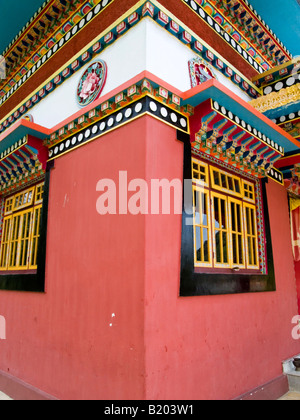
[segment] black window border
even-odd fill
[[[182,222],[181,261],[180,286],[180,297],[236,294],[247,293],[272,292],[276,291],[276,286],[272,244],[266,188],[267,178],[263,178],[261,183],[262,189],[262,194],[267,254],[268,275],[254,274],[244,274],[234,273],[230,274],[202,273],[195,272],[194,259],[194,240],[193,225],[186,223],[193,211],[192,194],[186,196],[191,196],[191,203],[185,203],[183,199]],[[184,168],[183,179],[192,179],[192,150],[190,136],[177,130],[177,140],[184,142]]]
[[[41,215],[40,234],[37,257],[37,269],[35,274],[0,274],[0,290],[9,291],[35,292],[44,293],[45,291],[45,280],[46,258],[46,247],[47,233],[48,211],[49,193],[50,181],[50,175],[53,164],[50,162],[47,166],[45,177],[42,212]]]

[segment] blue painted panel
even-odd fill
[[[26,24],[44,2],[44,0],[13,0],[15,1],[0,0],[0,54],[2,54],[5,49]]]
[[[297,0],[249,0],[249,2],[262,18],[269,26],[280,40],[294,56],[300,55],[300,6]]]

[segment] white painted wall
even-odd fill
[[[191,49],[183,44],[156,23],[150,19],[143,19],[141,22],[97,56],[93,61],[100,58],[106,62],[108,67],[107,81],[102,93],[102,97],[143,71],[147,70],[174,87],[182,91],[190,90],[191,86],[187,61],[198,56]],[[84,71],[93,62],[89,62],[86,66],[68,79],[34,107],[30,112],[33,116],[36,123],[48,128],[52,128],[81,109],[76,100],[76,92],[79,81]],[[216,72],[218,80],[241,98],[248,102],[250,98],[220,72]]]

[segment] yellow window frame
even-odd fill
[[[22,209],[33,205],[35,193],[35,186],[34,186],[19,193],[14,196],[13,209],[13,211],[21,210]]]
[[[10,244],[11,224],[12,220],[12,216],[4,217],[3,224],[2,237],[0,253],[0,270],[6,270],[8,265],[8,260]]]
[[[35,190],[35,204],[39,204],[42,203],[43,199],[44,187],[44,182],[41,183],[36,185]]]
[[[29,255],[28,251],[31,234],[32,224],[32,214],[33,210],[32,208],[13,214],[12,218],[11,229],[10,244],[9,253],[8,270],[23,270],[28,269],[28,261]],[[25,246],[24,246],[27,241],[26,259],[26,263],[25,265],[23,250],[25,250]],[[24,221],[28,222],[25,225]]]
[[[26,189],[10,197],[5,200],[4,211],[3,227],[0,251],[0,271],[14,270],[15,271],[33,269],[37,269],[37,259],[38,245],[40,234],[40,228],[43,197],[43,193],[44,181],[34,186]]]
[[[244,230],[243,205],[243,201],[235,199],[231,197],[228,197],[228,206],[230,225],[230,259],[231,267],[237,267],[241,269],[246,268],[245,247],[245,234]],[[233,215],[232,208],[232,204],[234,208],[234,213]],[[235,260],[234,251],[236,255],[236,262]],[[242,252],[240,254],[240,244]],[[237,227],[240,226],[240,229]],[[242,258],[241,260],[240,255]]]
[[[14,196],[12,197],[10,197],[5,200],[4,215],[7,215],[12,213],[13,209]]]
[[[211,192],[212,221],[213,238],[214,254],[214,266],[218,268],[230,268],[230,237],[228,203],[228,197],[221,194],[215,192]],[[225,228],[222,227],[221,199],[225,204],[224,208],[226,213],[224,218],[225,222]],[[217,261],[218,254],[217,250],[216,235],[219,231],[220,254],[220,260],[222,261]],[[216,227],[216,218],[215,199],[219,200],[218,201],[218,221],[219,227]],[[224,254],[224,242],[226,243],[227,257],[227,262],[225,261]],[[226,234],[226,241],[225,242],[224,238],[223,234]]]
[[[234,196],[242,198],[243,197],[242,182],[241,178],[231,174],[216,167],[210,165],[211,183],[211,187],[217,191],[221,191]],[[217,178],[219,183],[218,185],[216,182]],[[225,183],[226,187],[223,186],[223,183]],[[230,188],[231,184],[233,188]]]
[[[193,214],[194,220],[193,224],[194,236],[194,263],[196,267],[212,267],[212,249],[213,247],[211,237],[211,221],[210,202],[210,198],[209,191],[204,189],[197,186],[193,186]],[[207,247],[208,261],[205,261],[204,248],[205,250],[204,241],[204,233],[205,229],[207,232]],[[204,224],[204,214],[202,210],[204,208],[204,204],[206,207],[206,212],[207,224]],[[200,245],[201,253],[200,258],[198,258],[197,251],[198,253],[197,241],[199,241],[201,246]],[[199,208],[199,220],[197,220],[196,214],[197,204]],[[195,199],[195,193],[198,194],[199,200],[198,204]],[[205,201],[205,204],[203,202],[203,196]],[[199,232],[199,235],[196,233]]]
[[[37,258],[38,246],[40,235],[40,227],[41,219],[42,205],[40,205],[33,208],[32,228],[31,235],[31,241],[29,255],[29,269],[37,269]]]
[[[232,269],[259,270],[260,264],[258,245],[259,241],[258,233],[255,183],[222,170],[214,166],[192,158],[192,173],[202,174],[202,180],[198,180],[201,176],[193,177],[193,206],[194,212],[193,216],[194,252],[194,266],[221,269]],[[207,214],[202,212],[203,206],[204,199]],[[196,195],[199,201],[198,210],[196,206]]]
[[[252,183],[245,180],[242,181],[243,187],[243,194],[244,200],[254,203],[255,203],[255,185]],[[251,197],[250,195],[252,195],[252,199]]]
[[[208,187],[209,185],[209,171],[208,164],[205,163],[194,158],[192,158],[192,177],[193,181],[197,183]]]
[[[252,205],[244,202],[244,217],[245,233],[246,251],[247,269],[259,269],[258,241],[258,233],[256,219],[256,209],[255,205]],[[256,260],[257,264],[251,264]],[[250,211],[251,215],[248,215]],[[250,240],[250,246],[248,245]]]

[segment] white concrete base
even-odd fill
[[[296,372],[296,369],[294,365],[293,364],[293,360],[296,358],[300,358],[300,355],[297,355],[293,357],[289,359],[288,359],[282,363],[283,367],[283,373],[290,374],[288,373]]]
[[[296,370],[295,365],[294,367],[293,362],[294,358],[300,358],[300,354],[292,358],[287,360],[283,362],[283,371],[287,376],[289,384],[290,391],[300,392],[300,372]]]
[[[0,391],[0,401],[6,401],[4,400],[8,401],[13,399],[11,398],[5,394]]]

